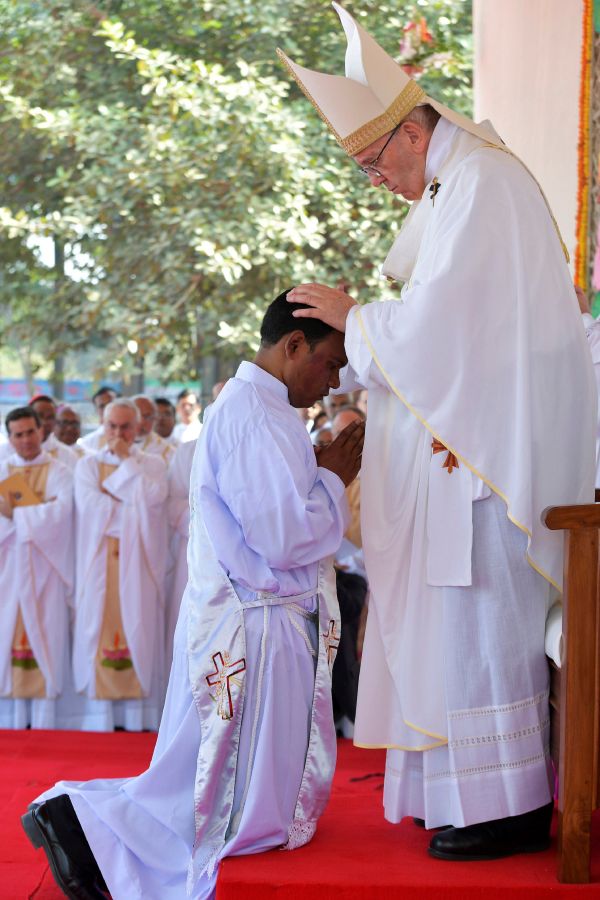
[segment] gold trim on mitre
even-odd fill
[[[410,79],[406,85],[387,108],[381,113],[363,124],[345,137],[341,136],[312,94],[305,83],[294,69],[286,55],[281,49],[277,48],[278,57],[317,112],[339,144],[351,157],[396,127],[418,104],[428,101],[425,92],[414,80]]]
[[[366,123],[345,138],[340,140],[341,145],[348,155],[353,156],[394,128],[417,106],[425,101],[426,97],[425,92],[412,78],[384,113]]]
[[[343,147],[343,140],[328,118],[323,112],[305,85],[293,69],[287,57],[281,49],[277,47],[276,52],[281,62],[296,82],[306,97],[310,102],[335,138],[339,145]]]

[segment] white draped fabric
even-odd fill
[[[173,646],[173,640],[181,602],[188,578],[187,548],[190,520],[190,505],[189,501],[191,469],[197,441],[188,441],[178,446],[171,460],[168,475],[169,491],[167,508],[170,532],[168,566],[166,580],[166,614],[165,619],[166,661],[170,663]]]
[[[255,600],[258,590],[291,596],[316,586],[319,558],[335,553],[348,522],[343,482],[329,470],[318,468],[308,434],[289,402],[284,384],[253,364],[243,363],[219,396],[201,438],[194,462],[194,497],[223,570],[228,573],[242,602]],[[194,789],[201,732],[190,688],[186,647],[187,607],[184,602],[176,631],[173,664],[162,722],[151,767],[138,778],[96,781],[80,784],[60,783],[43,797],[68,792],[114,900],[183,900],[194,838]],[[269,640],[264,645],[265,607],[245,610],[247,678],[232,818],[242,809],[235,835],[227,841],[223,855],[242,855],[277,847],[288,839],[306,756],[316,665],[305,638],[316,648],[316,629],[312,622],[305,620],[306,635],[282,605],[267,609]],[[197,900],[214,897],[216,874],[202,876],[191,896]],[[262,687],[258,675],[261,652],[265,652]],[[315,610],[315,598],[302,602],[307,611]]]
[[[0,480],[7,478],[11,468],[49,464],[44,503],[14,508],[12,520],[0,515],[0,691],[0,696],[9,697],[12,688],[11,649],[19,607],[33,654],[44,676],[46,685],[46,699],[20,700],[0,700],[0,727],[25,727],[30,721],[33,727],[53,728],[59,725],[56,719],[56,699],[65,687],[70,675],[68,668],[69,608],[73,587],[73,478],[69,468],[42,452],[33,461],[25,461],[15,453],[0,462]]]
[[[73,656],[75,688],[91,699],[87,706],[81,727],[93,730],[111,730],[116,723],[132,729],[157,728],[160,715],[161,698],[164,690],[164,577],[166,561],[166,537],[165,506],[167,487],[166,467],[160,458],[144,454],[132,446],[129,459],[121,460],[107,449],[81,459],[75,471],[75,497],[77,512],[77,556],[76,611]],[[119,567],[119,588],[123,626],[135,669],[145,696],[142,700],[107,701],[95,699],[95,658],[102,623],[106,585],[107,536],[119,537],[121,558],[127,563]],[[100,466],[102,462],[118,467],[101,485]]]
[[[42,444],[42,449],[46,452],[53,458],[73,469],[80,458],[71,448],[57,439],[52,432]]]
[[[175,449],[172,443],[166,440],[153,431],[136,441],[136,445],[138,449],[145,453],[159,456],[165,463],[168,466],[173,455]]]
[[[441,610],[443,591],[460,589],[477,598],[473,566],[475,509],[489,508],[489,491],[501,499],[510,521],[526,536],[522,551],[531,567],[560,589],[562,581],[562,535],[546,531],[539,520],[544,506],[591,501],[593,494],[597,394],[573,288],[556,230],[537,184],[514,157],[443,121],[429,145],[440,161],[429,176],[438,178],[438,189],[428,185],[420,202],[415,204],[386,261],[385,272],[407,281],[401,299],[354,309],[348,317],[346,347],[350,365],[369,392],[369,413],[362,471],[362,531],[372,598],[361,676],[355,743],[427,752],[451,740],[447,687],[447,635]],[[529,683],[514,683],[507,704],[529,701]],[[460,465],[448,471],[445,452],[431,454],[434,437],[455,454]],[[490,801],[484,819],[502,815],[502,802]],[[499,560],[512,536],[499,531]],[[545,615],[547,588],[540,589],[540,611]],[[520,641],[523,626],[514,618],[513,631]],[[470,644],[452,650],[468,657]],[[469,708],[467,693],[464,702],[453,708]]]

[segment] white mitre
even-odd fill
[[[489,122],[475,123],[467,117],[453,111],[429,96],[338,3],[332,2],[333,6],[340,17],[347,39],[344,76],[324,74],[297,65],[278,48],[278,55],[348,155],[353,156],[398,125],[417,105],[429,104],[445,119],[489,143],[504,146]]]

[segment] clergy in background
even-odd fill
[[[157,408],[154,401],[150,398],[140,394],[131,398],[138,408],[140,415],[138,430],[135,441],[137,447],[143,452],[158,456],[168,465],[175,449],[172,444],[164,439],[153,430],[157,414]]]
[[[60,404],[56,410],[56,419],[54,427],[54,434],[58,441],[66,445],[76,454],[79,459],[85,452],[78,442],[81,435],[81,418],[78,412],[71,406],[67,404]]]
[[[92,395],[92,402],[98,416],[99,425],[91,432],[80,439],[79,443],[86,452],[95,452],[106,444],[106,436],[103,424],[104,412],[109,403],[117,397],[117,392],[112,388],[103,385]]]
[[[73,469],[79,457],[65,444],[59,441],[54,433],[57,405],[52,397],[40,394],[33,397],[29,404],[30,408],[34,409],[40,421],[43,432],[42,449],[54,459],[58,460]]]
[[[160,718],[164,683],[164,578],[166,554],[165,505],[167,493],[166,465],[159,457],[143,453],[134,444],[139,422],[139,408],[129,399],[115,399],[107,406],[104,414],[105,446],[94,454],[81,458],[75,473],[75,497],[77,512],[76,610],[73,655],[75,688],[89,697],[81,727],[91,730],[112,730],[116,725],[130,730],[157,729]]]
[[[215,401],[197,446],[192,471],[188,582],[175,637],[173,664],[163,719],[150,769],[135,779],[93,781],[86,784],[60,783],[44,796],[45,802],[23,818],[27,834],[51,856],[57,882],[92,892],[104,880],[114,900],[174,900],[214,898],[219,859],[283,846],[289,851],[311,840],[329,793],[336,750],[332,713],[330,671],[340,633],[332,560],[348,521],[344,488],[359,471],[363,424],[352,425],[316,459],[306,428],[294,409],[307,406],[339,384],[338,370],[346,363],[342,335],[322,323],[295,323],[284,293],[269,306],[261,327],[261,346],[254,362],[243,362]]]
[[[202,424],[200,420],[201,406],[195,392],[186,388],[181,391],[177,397],[176,410],[179,420],[173,431],[173,438],[180,442],[185,442],[197,439],[199,436],[202,428]]]
[[[27,406],[12,410],[5,419],[12,454],[0,463],[0,697],[0,713],[0,728],[53,728],[61,726],[57,716],[57,701],[69,676],[69,603],[73,587],[73,477],[69,468],[42,449],[43,430],[36,412]]]
[[[563,535],[546,529],[540,519],[545,506],[594,502],[596,395],[593,373],[561,238],[540,186],[488,123],[476,124],[429,97],[344,9],[334,2],[347,36],[346,77],[311,71],[280,56],[372,187],[382,186],[413,204],[384,264],[384,275],[404,283],[400,299],[359,305],[343,291],[314,283],[291,291],[291,300],[313,306],[296,314],[316,316],[346,333],[345,348],[356,380],[370,393],[361,487],[362,537],[371,595],[362,662],[354,740],[358,745],[388,748],[384,796],[385,816],[394,823],[410,814],[427,827],[454,826],[431,837],[430,854],[449,861],[487,859],[548,848],[554,783],[549,753],[548,665],[544,653],[545,620],[551,593],[563,590]]]
[[[176,412],[175,407],[171,401],[165,397],[155,397],[154,401],[156,408],[156,415],[154,427],[155,432],[174,446],[178,444],[177,439],[173,437],[173,432],[176,422]]]

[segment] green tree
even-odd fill
[[[30,358],[53,358],[93,342],[104,348],[104,360],[132,368],[127,342],[136,339],[139,358],[159,366],[164,378],[197,376],[205,357],[218,351],[238,354],[255,343],[263,304],[282,289],[305,279],[342,280],[372,296],[382,289],[375,268],[405,216],[406,206],[384,192],[370,191],[275,58],[278,44],[305,66],[342,71],[345,42],[334,12],[322,2],[232,1],[108,0],[101,2],[0,0],[0,117],[6,137],[0,150],[0,171],[6,186],[0,206],[0,310],[0,329],[5,340],[31,345]],[[365,0],[358,15],[387,49],[416,70],[427,90],[456,108],[470,111],[471,24],[468,0],[422,0],[402,6]],[[42,238],[54,241],[64,255],[66,276],[41,264],[33,249]]]

